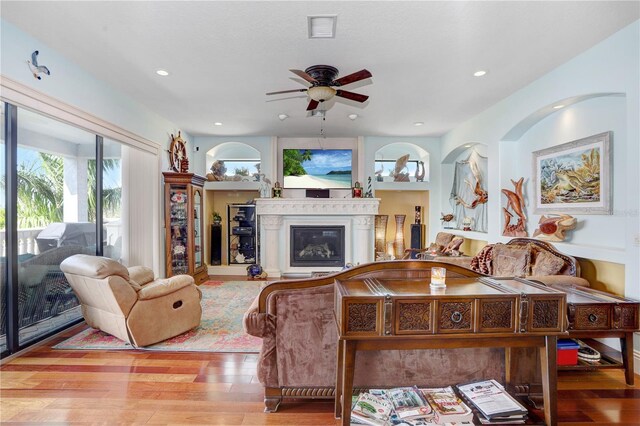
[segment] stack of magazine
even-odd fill
[[[527,417],[528,410],[509,394],[500,383],[494,380],[483,381],[456,386],[465,401],[469,403],[472,407],[478,410],[478,420],[483,424],[524,424]]]
[[[372,389],[367,392],[362,392],[359,396],[354,397],[351,416],[351,423],[355,425],[390,426],[406,426],[449,425],[453,426],[472,425],[473,414],[471,410],[455,393],[451,387],[444,388],[419,389],[415,386],[389,389]]]

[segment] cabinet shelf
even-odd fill
[[[255,204],[228,204],[227,211],[228,224],[227,228],[228,236],[228,265],[234,265],[244,264],[248,265],[257,263],[257,245]]]
[[[206,266],[203,261],[202,245],[203,213],[203,190],[204,178],[191,173],[184,173],[164,172],[165,192],[165,242],[166,273],[168,277],[181,274],[192,275],[198,284],[204,281],[208,278]]]

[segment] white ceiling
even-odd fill
[[[366,67],[374,75],[367,86],[356,82],[344,89],[371,96],[365,105],[343,100],[326,102],[325,134],[329,137],[366,135],[439,136],[639,18],[640,3],[607,1],[459,2],[313,1],[211,2],[198,1],[104,2],[2,2],[2,17],[43,42],[40,59],[43,64],[47,48],[55,49],[75,63],[193,135],[246,135],[319,136],[320,119],[307,116],[305,93],[269,96],[265,92],[301,88],[300,79],[288,71],[320,63],[338,67],[341,77]],[[311,14],[338,14],[336,38],[332,39],[307,39],[307,16]],[[480,79],[471,75],[478,69],[488,69],[488,74]],[[170,77],[159,77],[154,70],[162,68],[171,72]],[[353,122],[346,117],[352,112],[361,116]],[[290,116],[283,122],[277,118],[281,112]],[[420,121],[426,124],[418,128],[412,123]],[[52,70],[52,78],[63,70]]]

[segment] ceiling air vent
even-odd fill
[[[336,27],[337,15],[317,15],[315,16],[308,16],[308,35],[310,39],[321,38],[335,38],[335,33]]]

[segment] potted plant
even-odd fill
[[[214,211],[213,214],[212,219],[214,224],[220,224],[222,220],[222,219],[221,215],[217,212]]]

